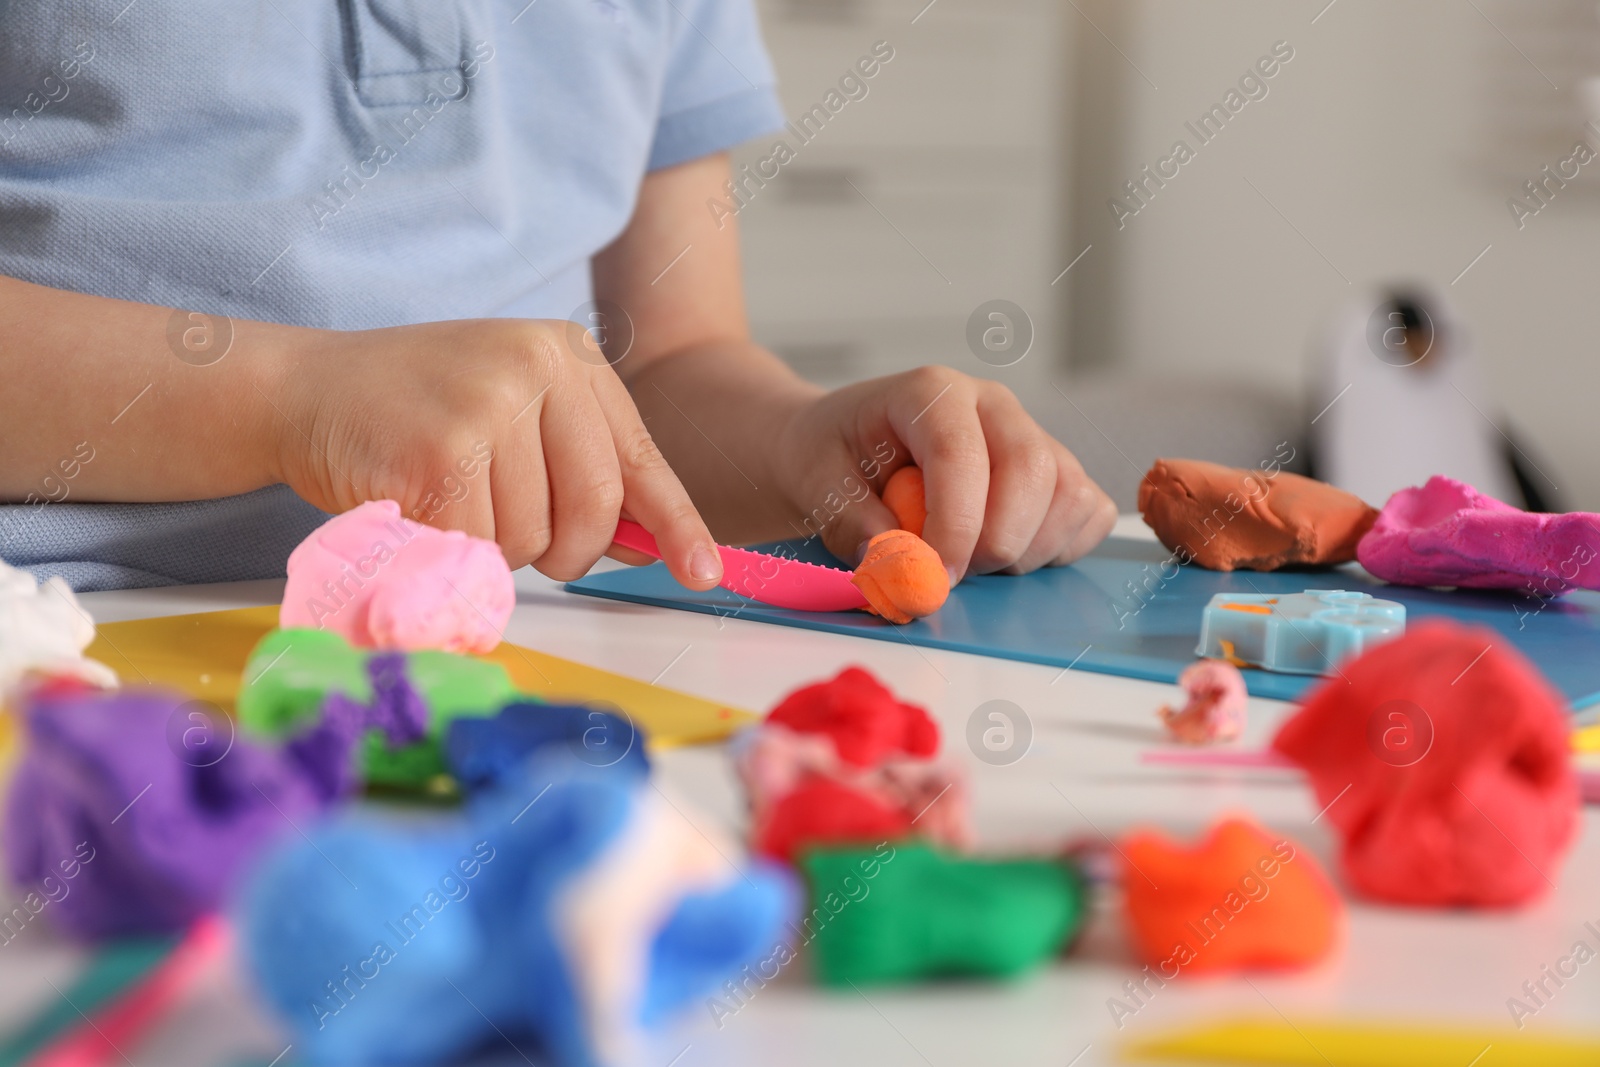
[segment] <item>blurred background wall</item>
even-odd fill
[[[1593,357],[1600,331],[1600,159],[1563,182],[1547,181],[1581,140],[1600,148],[1586,103],[1600,67],[1600,10],[1589,0],[939,0],[763,0],[764,27],[791,118],[822,105],[827,119],[781,168],[739,211],[756,334],[809,377],[830,384],[935,361],[1008,382],[1127,508],[1139,474],[1156,455],[1188,455],[1247,465],[1272,456],[1277,441],[1303,442],[1313,414],[1309,366],[1336,314],[1378,305],[1382,285],[1423,284],[1440,293],[1478,354],[1482,395],[1463,399],[1461,420],[1502,420],[1570,506],[1600,511],[1600,361]],[[1218,132],[1197,122],[1275,48],[1293,51]],[[827,95],[881,41],[894,53],[834,114]],[[765,140],[742,150],[735,164],[771,156]],[[1180,138],[1193,158],[1162,165]]]

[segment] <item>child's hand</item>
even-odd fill
[[[925,368],[853,385],[818,398],[791,420],[776,448],[786,494],[814,531],[842,500],[852,500],[821,529],[825,545],[847,562],[858,559],[865,540],[895,525],[895,519],[876,494],[892,471],[913,463],[923,468],[929,516],[922,536],[939,554],[956,582],[968,571],[1024,573],[1042,566],[1070,563],[1100,544],[1118,515],[1112,501],[1087,475],[1073,455],[1038,426],[1006,387],[938,367]],[[870,483],[875,493],[857,501],[862,483]]]
[[[312,341],[296,351],[264,395],[279,415],[277,474],[302,497],[325,510],[339,512],[371,499],[395,499],[407,516],[497,541],[513,569],[529,563],[558,581],[578,578],[609,549],[622,511],[654,533],[675,579],[696,589],[710,588],[723,571],[711,536],[678,479],[657,450],[623,384],[592,348],[581,359],[570,347],[578,331],[564,323],[507,319],[445,322],[359,332],[306,332]]]

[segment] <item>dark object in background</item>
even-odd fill
[[[1527,455],[1528,443],[1520,440],[1515,432],[1502,426],[1501,431],[1505,438],[1504,456],[1511,469],[1519,490],[1523,494],[1524,509],[1531,512],[1546,513],[1563,513],[1570,510],[1556,486],[1551,484]]]
[[[1553,482],[1501,422],[1491,403],[1492,390],[1482,384],[1470,333],[1443,291],[1415,285],[1395,287],[1366,301],[1353,302],[1336,318],[1316,355],[1307,420],[1307,460],[1313,476],[1357,495],[1379,507],[1395,492],[1422,484],[1435,475],[1446,475],[1506,503],[1533,511],[1565,510]]]

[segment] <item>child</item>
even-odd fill
[[[704,589],[721,577],[714,545],[814,533],[845,561],[893,519],[874,493],[902,465],[923,467],[930,515],[924,535],[952,572],[1027,571],[1076,559],[1103,539],[1115,517],[1111,502],[1004,387],[929,367],[825,393],[804,383],[749,338],[734,221],[708,208],[726,197],[728,148],[783,124],[749,0],[245,0],[216,5],[90,0],[64,8],[37,0],[0,0],[0,501],[0,558],[84,589],[281,576],[288,550],[326,515],[386,497],[420,520],[497,540],[511,564],[571,580],[609,551],[616,522],[625,513],[655,533],[675,578]]]

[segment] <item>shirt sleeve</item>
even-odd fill
[[[671,51],[666,69],[661,108],[647,167],[653,171],[731,148],[756,136],[778,130],[785,120],[775,91],[775,76],[761,37],[753,0],[667,0],[672,24]]]

